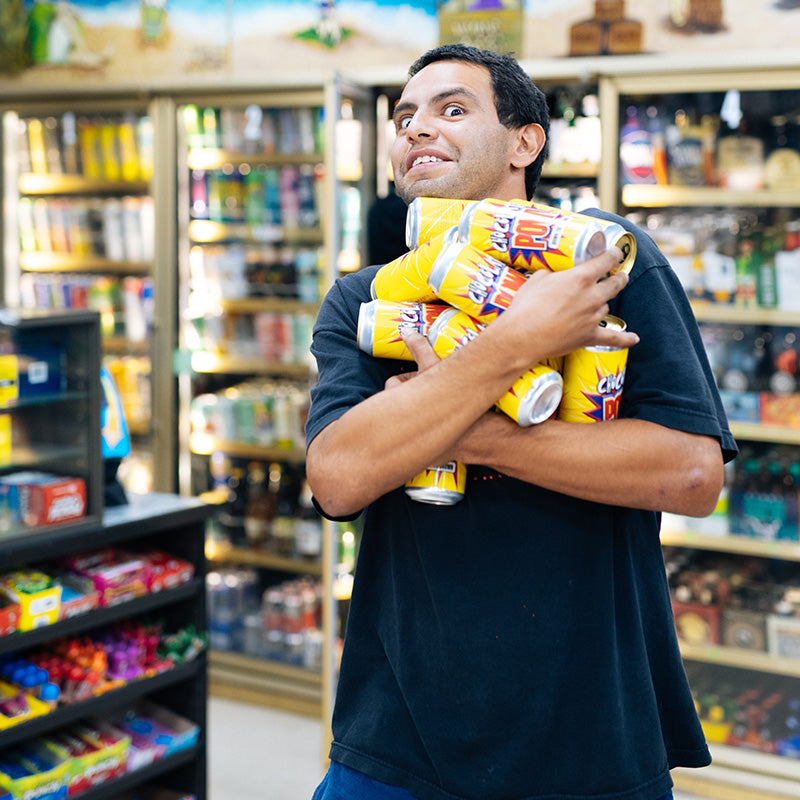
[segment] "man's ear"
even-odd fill
[[[537,157],[544,147],[546,142],[546,136],[542,126],[537,123],[530,123],[517,130],[516,146],[512,156],[512,166],[519,168],[524,168],[535,161]]]

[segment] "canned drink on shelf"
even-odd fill
[[[626,368],[628,349],[603,346],[589,346],[569,353],[564,357],[563,378],[564,382],[563,395],[558,412],[558,419],[572,422],[587,423],[617,419],[622,394]],[[622,331],[627,325],[620,319],[608,314],[601,324]]]
[[[358,319],[357,340],[359,349],[376,357],[406,360],[414,360],[402,338],[401,331],[407,328],[415,330],[426,337],[431,326],[442,312],[449,308],[443,304],[397,302],[377,299],[361,305]]]
[[[526,371],[496,403],[497,408],[524,427],[539,423],[549,418],[557,409],[562,393],[561,364],[560,359],[548,359]],[[476,337],[487,325],[472,318],[464,312],[450,307],[440,315],[431,327],[428,338],[435,352],[441,357],[446,357]]]
[[[466,464],[454,461],[442,465],[428,468],[406,483],[405,490],[408,496],[414,501],[437,505],[453,505],[463,500],[466,484]]]
[[[324,636],[321,630],[314,628],[304,630],[303,666],[308,669],[318,671],[322,669],[324,650]]]
[[[507,309],[517,291],[527,279],[524,274],[471,245],[455,242],[447,245],[436,259],[428,279],[429,284],[439,298],[482,322],[489,322]]]
[[[616,223],[539,204],[524,205],[518,202],[487,199],[465,209],[459,224],[459,240],[469,243],[506,264],[527,272],[544,268],[555,271],[565,270],[584,262],[613,246],[619,247],[624,257],[610,275],[620,271],[630,272],[636,255],[636,242],[634,236]]]
[[[477,201],[424,197],[417,197],[409,204],[406,219],[406,245],[411,249],[419,246],[457,225],[465,209]]]
[[[373,298],[401,302],[431,302],[437,299],[435,294],[428,284],[428,277],[435,260],[445,246],[456,239],[457,229],[453,226],[420,246],[386,264],[377,271],[371,285],[370,291]]]

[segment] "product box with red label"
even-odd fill
[[[71,574],[63,574],[56,577],[62,588],[62,593],[59,614],[59,619],[62,620],[86,613],[99,607],[100,600],[99,593],[90,579]]]
[[[0,636],[6,636],[18,630],[21,610],[19,602],[3,594],[0,594]]]
[[[155,592],[176,587],[189,581],[194,576],[194,565],[187,561],[172,556],[162,551],[153,551],[143,555],[152,567],[150,591]]]
[[[708,645],[720,643],[720,609],[716,606],[708,606],[697,603],[684,603],[673,600],[672,604],[678,637],[682,641],[692,645]]]
[[[33,526],[58,524],[83,518],[86,512],[86,489],[84,479],[53,476],[30,484],[23,484],[19,487],[22,518],[25,524]]]
[[[70,761],[67,776],[68,795],[77,794],[126,773],[127,754],[130,743],[130,737],[109,725],[102,723],[83,723],[50,734],[48,738],[55,744],[69,753]]]

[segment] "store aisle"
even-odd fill
[[[309,800],[320,778],[322,766],[321,743],[321,723],[307,717],[217,698],[209,698],[209,733],[209,800]],[[675,793],[675,800],[703,800],[687,793]]]
[[[310,800],[313,791],[321,778],[322,766],[322,730],[319,722],[307,717],[252,705],[210,697],[208,707],[208,782],[209,800]]]

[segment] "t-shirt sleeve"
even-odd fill
[[[363,275],[353,275],[336,281],[321,305],[313,331],[311,351],[316,360],[319,373],[318,381],[311,391],[311,403],[306,424],[306,441],[307,445],[328,425],[340,417],[349,409],[382,389],[389,376],[398,370],[390,361],[374,358],[359,350],[357,343],[358,314],[361,302],[369,297],[362,291],[365,280]]]
[[[665,258],[647,235],[638,230],[637,239],[639,254],[629,283],[611,305],[611,313],[625,320],[628,329],[640,335],[640,342],[630,349],[619,416],[642,419],[683,431],[711,436],[719,440],[726,463],[736,455],[737,447],[729,428],[698,327],[682,285]]]

